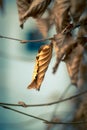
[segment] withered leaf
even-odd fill
[[[87,6],[86,8],[81,15],[79,21],[81,24],[86,24],[87,22]]]
[[[55,48],[56,56],[56,63],[53,69],[53,73],[55,73],[56,72],[60,62],[65,58],[63,57],[67,57],[66,56],[71,50],[75,43],[73,39],[70,35],[64,35],[61,33],[57,35],[55,35],[54,39],[55,37],[55,42],[53,42],[54,48]]]
[[[70,20],[69,14],[70,4],[70,0],[58,0],[55,2],[54,9],[55,21],[57,32],[60,32],[69,24]]]
[[[28,86],[29,89],[34,88],[37,90],[39,90],[42,82],[44,78],[45,74],[45,72],[46,72],[52,56],[52,44],[48,44],[50,45],[43,45],[40,49],[36,57],[36,62],[34,70],[31,84]]]
[[[67,67],[69,75],[71,79],[71,83],[76,85],[77,87],[77,84],[79,72],[80,67],[82,58],[83,49],[82,45],[78,44],[77,47],[76,47],[73,49],[71,54],[69,55],[68,56],[66,60],[65,60]]]
[[[84,51],[81,63],[80,69],[80,73],[78,83],[78,85],[80,88],[87,85],[87,46],[84,46]]]
[[[37,25],[40,31],[44,38],[48,37],[47,36],[48,28],[48,24],[46,19],[37,19],[36,23],[37,21]]]
[[[46,10],[48,11],[48,15],[44,18],[38,18],[37,21],[36,19],[37,25],[44,38],[48,37],[47,36],[48,31],[49,31],[54,23],[54,16],[51,10],[50,9]]]
[[[70,11],[73,18],[75,24],[77,24],[79,19],[82,14],[83,10],[84,11],[86,4],[86,0],[71,0],[71,6]]]
[[[51,0],[17,0],[18,11],[19,13],[20,26],[23,27],[24,22],[30,17],[32,17],[36,18],[42,15],[47,8],[48,5],[50,4]]]
[[[20,27],[23,28],[23,25],[26,20],[27,19],[23,19],[23,16],[29,8],[31,4],[34,0],[17,0],[18,13],[19,15]]]

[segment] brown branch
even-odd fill
[[[55,40],[53,37],[41,39],[35,40],[24,40],[10,37],[6,36],[0,35],[0,39],[1,38],[12,40],[18,41],[23,44],[31,42],[33,43],[37,42],[41,42],[49,40],[53,40],[54,39]],[[74,27],[73,24],[68,25],[64,30],[64,33],[67,33],[68,30],[69,32],[72,31],[77,28],[81,26],[82,26],[79,22],[78,25],[77,23]],[[86,25],[87,25],[87,24],[86,23]],[[87,39],[86,40],[87,42]]]
[[[76,125],[85,124],[87,123],[87,121],[83,121],[73,122],[59,122],[49,121],[51,122],[46,122],[44,123],[51,124],[59,124],[68,125],[72,124]]]
[[[2,107],[9,110],[19,113],[23,115],[31,117],[36,119],[41,120],[45,122],[49,122],[47,120],[37,117],[33,115],[28,114],[17,110],[10,107],[8,107],[4,105],[2,106],[0,107]]]
[[[19,41],[19,42],[24,44],[27,43],[32,42],[33,43],[37,42],[41,42],[53,39],[51,38],[42,39],[36,40],[23,40],[15,38],[4,36],[0,35],[0,39],[1,38],[12,40]]]
[[[19,113],[26,116],[31,117],[35,119],[40,120],[47,124],[61,124],[65,125],[76,124],[76,125],[81,124],[87,123],[87,121],[83,121],[75,122],[52,122],[39,117],[29,114],[19,111],[10,107],[4,106],[4,105],[0,107],[2,107],[9,110]]]
[[[0,102],[0,106],[6,105],[9,106],[15,106],[28,107],[39,107],[53,105],[59,103],[61,103],[72,99],[79,98],[77,97],[82,96],[87,93],[87,90],[86,90],[82,92],[67,98],[60,100],[48,103],[38,104],[28,104],[28,105],[23,102],[19,102],[19,104],[18,104],[4,103]]]

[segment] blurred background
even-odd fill
[[[41,45],[46,44],[43,42],[39,43],[35,43],[21,44],[17,41],[9,40],[0,38],[0,102],[13,103],[18,103],[19,101],[23,101],[27,104],[31,104],[51,102],[59,99],[59,98],[68,86],[70,83],[70,79],[69,79],[65,63],[61,63],[57,72],[54,76],[52,73],[52,69],[55,63],[55,57],[53,52],[53,57],[50,64],[40,90],[39,92],[33,89],[29,90],[27,88],[31,81],[32,77],[33,70],[35,62],[35,58],[39,48]],[[12,1],[13,0],[4,0],[4,7],[3,11],[4,12],[0,11],[0,35],[10,37],[29,40],[38,39],[39,39],[43,38],[34,20],[30,18],[25,24],[24,29],[20,29],[19,25],[18,10],[17,12],[16,0]],[[35,129],[41,130],[45,130],[47,129],[47,125],[42,122],[32,118],[1,108],[0,109],[0,129],[3,130],[37,130]],[[44,107],[24,108],[14,107],[12,107],[16,109],[24,112],[30,114],[49,120],[53,117],[53,113],[57,117],[61,119],[65,120],[66,115],[68,120],[73,117],[72,116],[71,111],[72,113],[75,106],[74,106],[73,102],[69,101],[58,105],[58,109],[57,110],[57,105],[48,106]],[[70,86],[70,88],[66,96],[70,96],[74,93],[76,92],[76,88],[74,86]],[[54,28],[52,28],[50,34],[49,32],[49,36],[51,36],[56,33]],[[55,130],[58,129],[58,126],[53,129]]]

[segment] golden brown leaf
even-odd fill
[[[48,5],[50,4],[51,0],[17,0],[18,11],[19,13],[20,25],[22,28],[24,23],[29,17],[33,17],[36,18],[42,15],[47,8]]]
[[[36,62],[34,70],[31,84],[28,86],[29,89],[34,88],[37,90],[39,90],[42,82],[44,78],[45,74],[45,72],[46,72],[52,56],[52,44],[48,44],[50,45],[43,45],[40,49],[36,57]]]

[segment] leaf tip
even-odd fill
[[[32,83],[28,85],[27,89],[33,89],[31,88],[38,90],[36,91],[40,91],[40,87],[38,87],[36,82],[35,81],[35,80],[31,82]]]
[[[20,28],[23,29],[24,25],[23,27],[23,24],[20,24]]]

